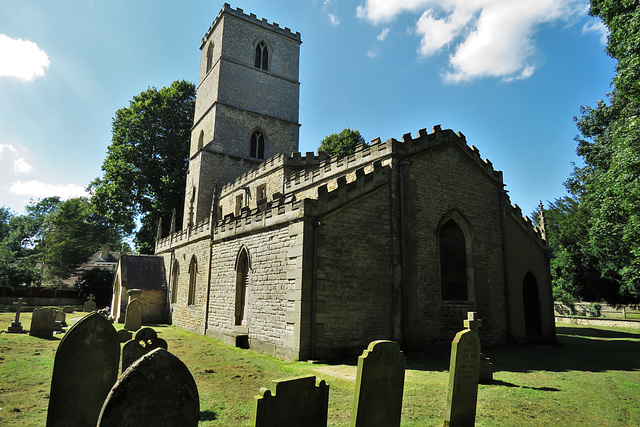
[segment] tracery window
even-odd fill
[[[264,70],[268,70],[268,50],[266,44],[262,41],[256,46],[255,53],[255,67]]]
[[[251,138],[250,151],[250,157],[264,159],[264,137],[262,133],[257,131],[252,134]]]

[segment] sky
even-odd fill
[[[598,19],[588,16],[588,1],[579,0],[237,0],[230,5],[302,33],[300,68],[300,152],[315,151],[324,137],[348,127],[359,130],[367,141],[380,137],[383,141],[437,125],[462,133],[502,174],[512,202],[529,215],[542,200],[546,205],[567,193],[563,183],[580,160],[575,154],[577,129],[572,117],[580,115],[580,106],[593,106],[610,91],[616,63],[604,53],[607,31]],[[187,0],[180,2],[165,0],[82,0],[55,2],[48,0],[3,0],[0,4],[0,204],[21,215],[30,201],[56,195],[64,199],[84,195],[86,186],[99,175],[111,138],[112,121],[116,110],[128,106],[131,98],[150,87],[163,88],[176,79],[197,83],[201,40],[223,6],[223,1]]]

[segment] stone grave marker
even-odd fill
[[[53,339],[53,334],[55,322],[55,310],[48,308],[41,308],[34,310],[31,321],[30,331],[30,335],[35,337],[47,339]]]
[[[67,327],[68,325],[66,322],[66,313],[62,310],[56,310],[56,316],[55,321],[59,321],[62,327]]]
[[[197,426],[199,419],[199,395],[195,381],[188,369],[178,358],[162,348],[157,348],[136,361],[130,367],[122,376],[111,390],[102,407],[97,426],[102,427],[143,426],[164,427],[173,427],[177,426],[186,427]]]
[[[169,349],[165,340],[157,337],[156,331],[148,327],[137,330],[134,338],[124,344],[122,351],[122,373],[132,364],[141,357],[157,348]]]
[[[475,312],[468,312],[468,319],[463,322],[466,329],[457,333],[452,343],[449,374],[449,384],[445,420],[445,426],[473,426],[475,422],[479,371],[480,349],[480,343],[477,332],[480,322]]]
[[[124,343],[132,339],[133,337],[133,335],[131,331],[127,331],[126,329],[121,329],[117,331],[120,341],[120,342]]]
[[[95,296],[92,294],[90,294],[87,301],[84,304],[83,308],[83,312],[90,312],[95,311],[97,307],[95,301]]]
[[[124,329],[131,331],[136,331],[141,328],[142,312],[142,302],[138,299],[132,299],[128,304],[126,309],[125,318],[125,322]]]
[[[399,345],[392,341],[381,340],[371,342],[368,347],[358,359],[355,391],[352,409],[351,426],[391,427],[400,426],[405,372],[405,359]]]
[[[74,311],[73,307],[69,306],[63,308],[63,312],[69,314],[74,312]]]
[[[308,376],[289,380],[275,382],[275,395],[268,389],[264,388],[260,389],[260,396],[256,396],[252,422],[251,426],[260,427],[295,427],[299,426],[312,427],[327,427],[329,385],[323,380],[316,385],[316,376]]]
[[[13,305],[16,306],[16,313],[14,322],[9,326],[7,331],[10,333],[22,333],[27,332],[23,328],[21,323],[19,319],[20,319],[21,310],[23,305],[27,305],[23,298],[18,298],[18,302],[13,302]]]
[[[55,356],[47,418],[47,427],[60,426],[95,426],[103,403],[109,392],[117,380],[120,354],[120,343],[116,332],[109,320],[95,312],[87,315],[69,329],[61,341]]]

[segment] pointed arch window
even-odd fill
[[[255,67],[264,70],[268,70],[268,57],[269,53],[266,44],[262,41],[256,46],[255,53],[255,64],[254,62]]]
[[[189,305],[193,305],[195,302],[195,298],[197,279],[197,261],[194,255],[191,260],[189,267],[189,289],[187,303]]]
[[[261,159],[264,159],[264,137],[262,133],[256,130],[251,136],[250,153],[250,157]]]
[[[249,263],[249,257],[246,248],[243,247],[239,253],[236,262],[236,291],[234,325],[247,325],[248,301],[247,289],[248,285]]]
[[[204,139],[204,131],[201,130],[201,131],[198,138],[198,145],[197,147],[199,152],[203,147]]]
[[[173,265],[172,278],[171,283],[172,281],[171,296],[171,303],[176,303],[177,301],[178,290],[179,268],[179,264],[177,260],[175,260]]]
[[[206,56],[206,73],[207,73],[211,70],[213,63],[213,53],[214,43],[210,42],[208,45]]]
[[[460,226],[454,219],[450,218],[445,221],[440,228],[439,233],[440,267],[441,289],[441,297],[443,301],[470,301],[469,285],[470,281],[469,274],[469,265],[467,239],[463,230]]]

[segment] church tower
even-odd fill
[[[219,188],[265,160],[279,153],[288,154],[298,150],[299,138],[299,50],[301,42],[301,34],[257,18],[254,14],[245,14],[241,8],[233,9],[226,3],[203,39],[200,47],[201,57],[194,120],[191,135],[189,168],[186,185],[183,228],[209,217],[216,184]]]

